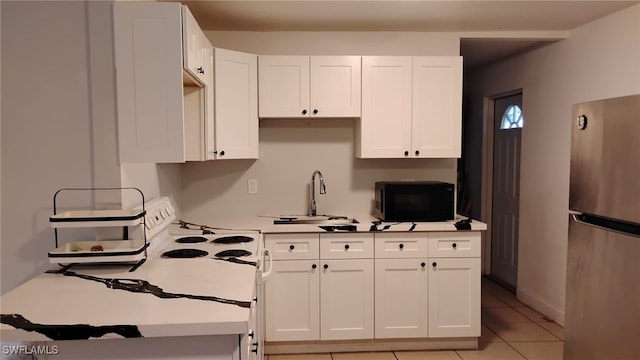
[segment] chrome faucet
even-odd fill
[[[317,214],[316,206],[315,189],[315,178],[317,174],[320,180],[320,184],[319,194],[326,194],[326,188],[322,174],[319,170],[315,170],[311,178],[311,186],[310,209],[310,216],[316,216]]]

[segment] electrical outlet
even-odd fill
[[[258,194],[258,180],[256,179],[249,179],[248,182],[247,186],[248,194]]]

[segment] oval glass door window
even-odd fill
[[[523,116],[521,108],[517,104],[508,106],[503,115],[501,122],[501,130],[508,129],[517,129],[523,127]]]

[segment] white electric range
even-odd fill
[[[235,230],[214,228],[206,225],[192,223],[176,219],[175,211],[168,198],[164,197],[146,203],[147,210],[146,221],[147,238],[150,244],[148,251],[149,258],[175,258],[180,259],[207,258],[219,261],[228,261],[240,263],[250,263],[259,268],[263,264],[264,253],[262,234],[257,230],[253,231],[244,229]]]
[[[253,301],[251,305],[251,315],[249,321],[249,330],[247,334],[242,336],[241,345],[242,350],[241,359],[262,360],[264,355],[263,347],[262,316],[264,308],[263,299],[263,285],[267,280],[271,272],[272,264],[268,250],[264,249],[262,235],[259,230],[233,229],[220,229],[201,224],[196,224],[177,219],[175,210],[168,197],[162,197],[145,203],[147,214],[145,218],[146,233],[149,244],[147,252],[149,258],[159,261],[170,259],[174,261],[184,261],[186,266],[191,261],[223,261],[233,263],[239,266],[252,266],[256,268],[256,287]],[[265,258],[270,261],[265,264]]]

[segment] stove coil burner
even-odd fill
[[[195,258],[207,256],[209,254],[207,251],[196,249],[177,249],[171,250],[163,253],[161,257],[168,258]]]
[[[226,250],[219,252],[214,255],[216,257],[222,258],[226,258],[233,257],[233,258],[238,257],[249,256],[253,254],[249,251],[241,249],[229,249],[231,250]]]
[[[185,237],[182,237],[175,240],[175,242],[185,244],[189,244],[206,242],[208,240],[204,237],[198,236],[189,236]]]
[[[225,236],[223,237],[217,238],[212,241],[212,243],[217,244],[231,244],[244,243],[251,242],[254,240],[252,237],[246,236]]]

